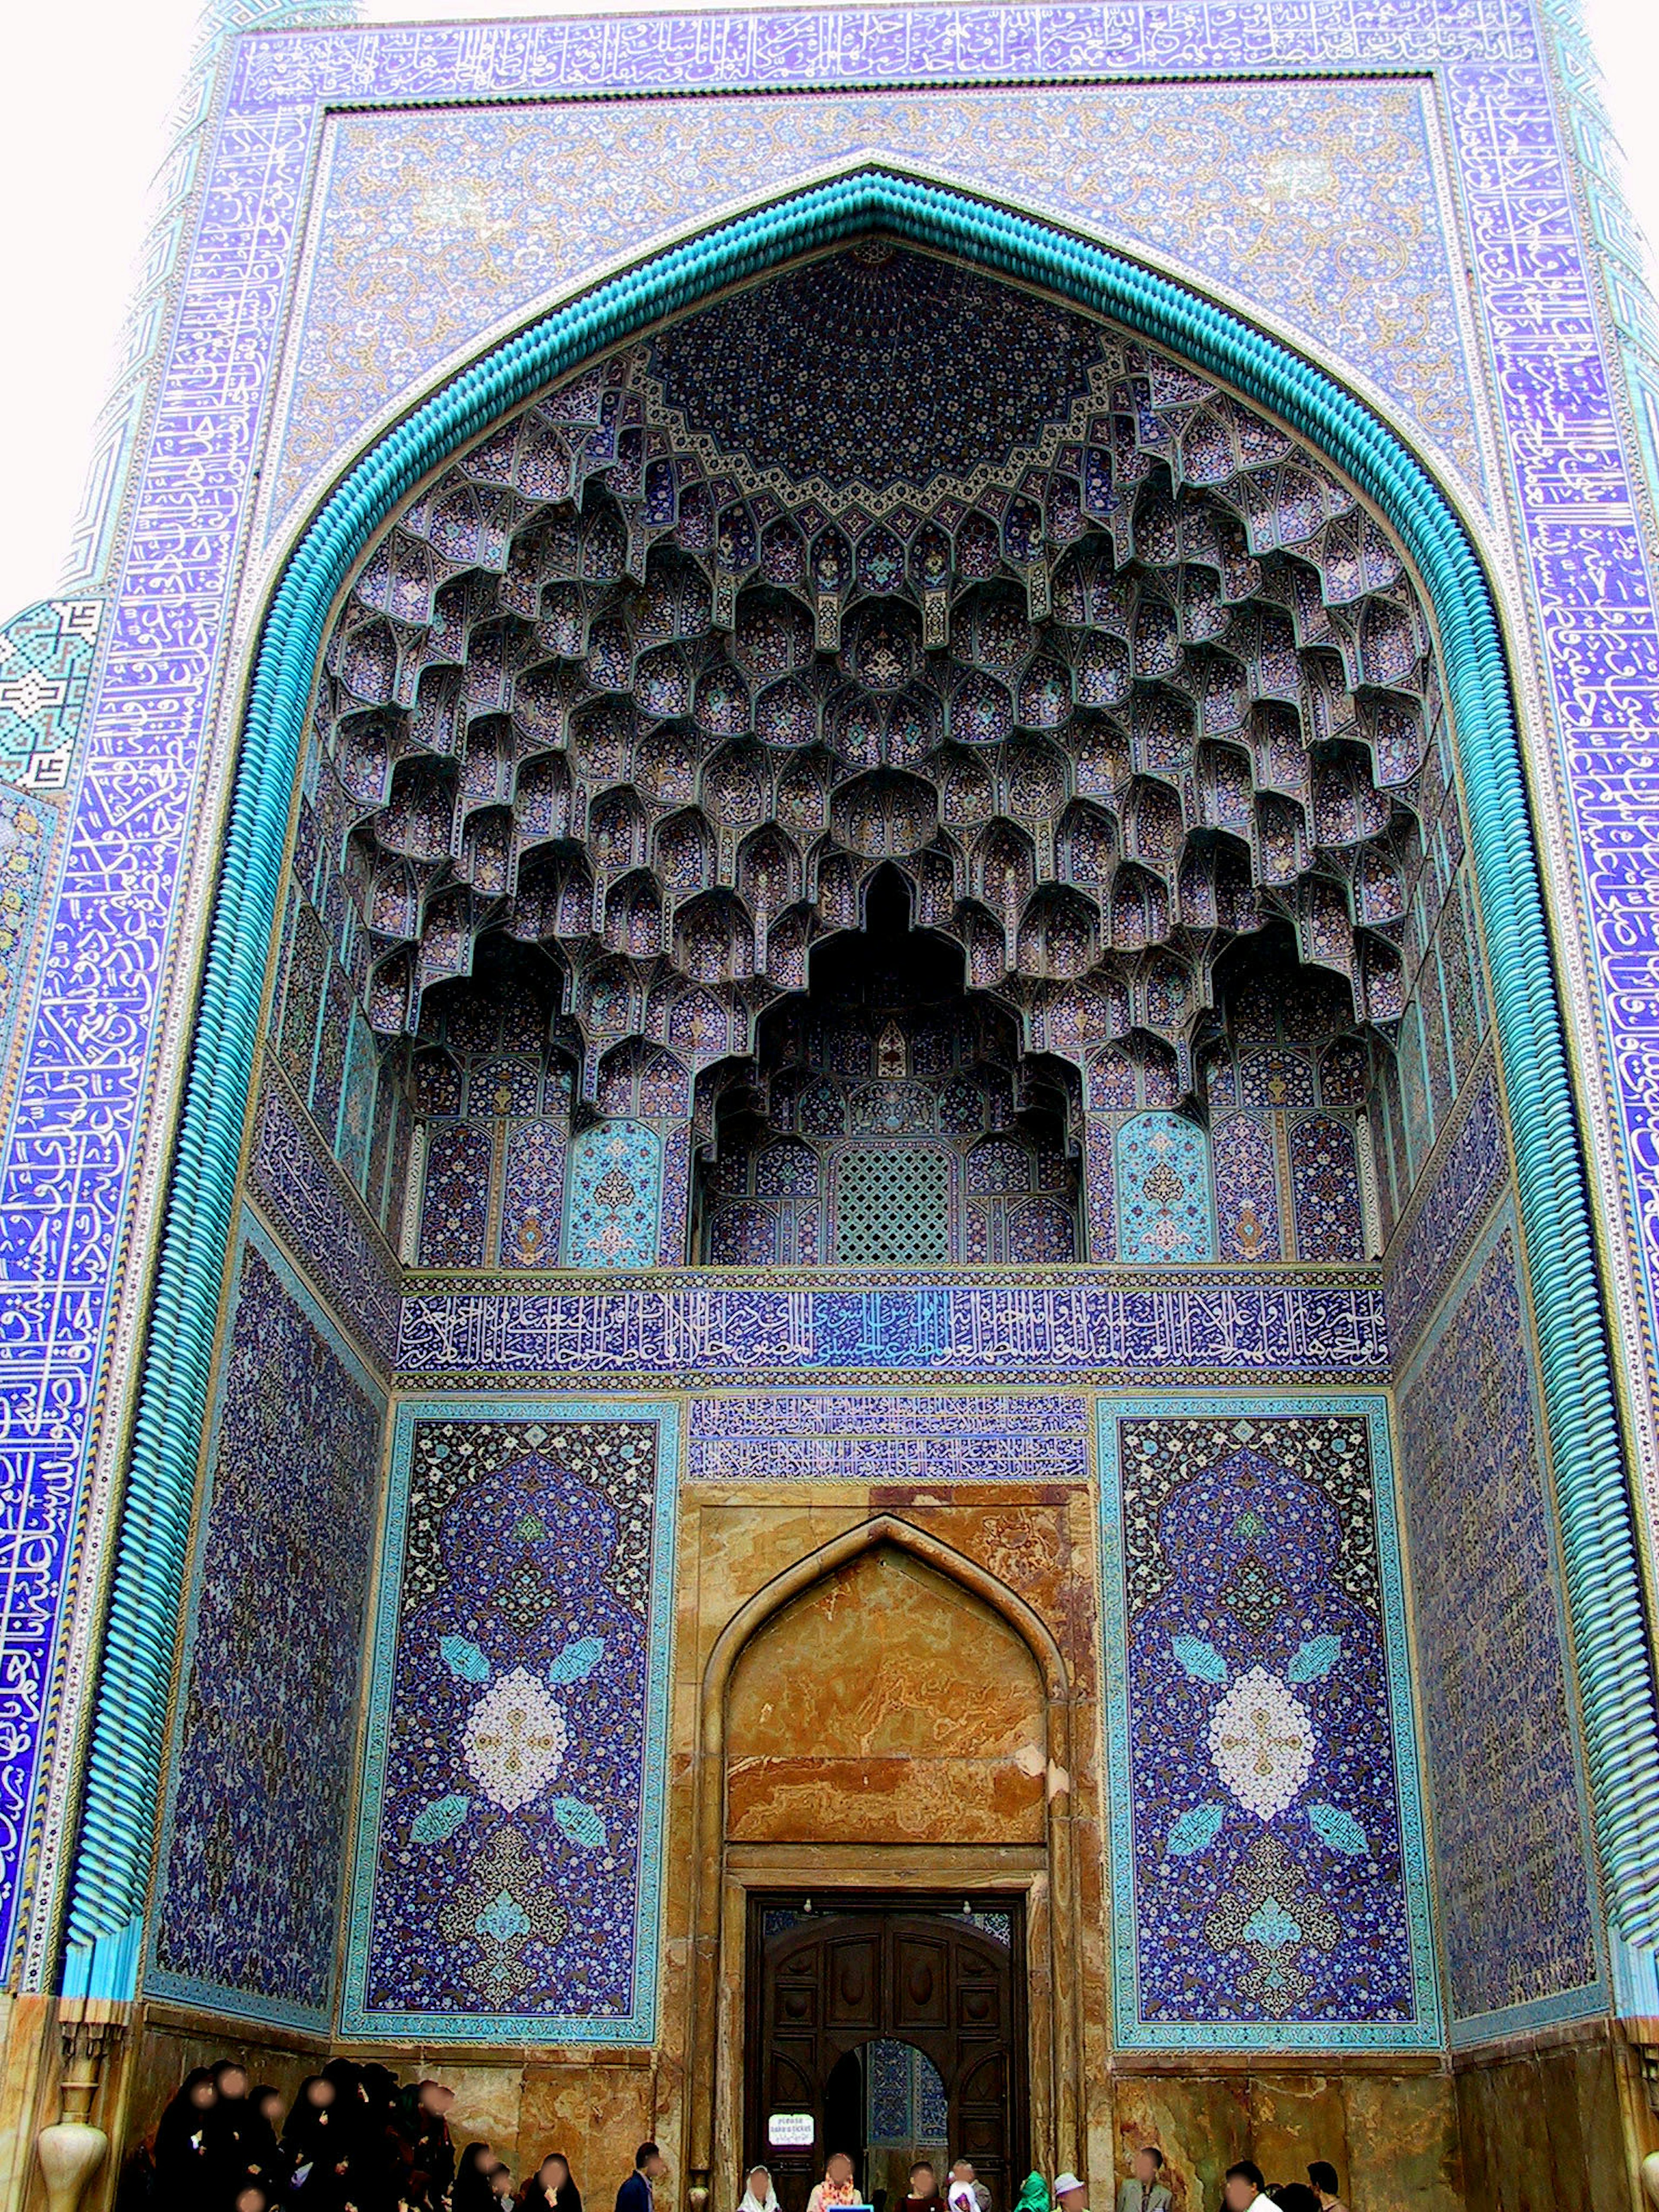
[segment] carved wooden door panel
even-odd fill
[[[784,1899],[750,1897],[746,2002],[745,2158],[769,2165],[784,2212],[802,2212],[827,2154],[842,2145],[824,2140],[826,2083],[842,2057],[874,2041],[891,2039],[922,2051],[936,2067],[945,2089],[951,2156],[969,2156],[993,2194],[994,2212],[1008,2212],[1027,2156],[1023,1899],[996,1898],[994,1934],[927,1900],[859,1898],[809,1915],[791,1911]],[[800,2142],[776,2141],[775,2115],[794,2115]]]

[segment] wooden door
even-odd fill
[[[827,2154],[842,2146],[824,2141],[824,2085],[845,2053],[888,2038],[920,2048],[938,2069],[946,2096],[951,2157],[969,2156],[993,2195],[994,2212],[1008,2212],[1027,2158],[1023,1899],[998,1897],[981,1900],[996,1918],[994,1935],[944,1906],[907,1896],[889,1900],[860,1897],[805,1916],[790,1910],[791,1900],[750,1896],[748,1951],[745,2159],[770,2166],[784,2212],[802,2212]],[[770,2141],[773,2114],[811,2116],[812,2141],[794,2145]]]

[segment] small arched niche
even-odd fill
[[[933,1843],[943,1844],[1042,1844],[1046,1838],[1047,1698],[1036,1657],[1014,1626],[975,1592],[895,1544],[883,1543],[829,1571],[764,1623],[741,1652],[729,1686],[726,1734],[726,1837],[732,1843]]]

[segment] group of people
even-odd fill
[[[1308,2166],[1308,2183],[1288,2181],[1269,2188],[1258,2166],[1243,2160],[1227,2168],[1223,2188],[1223,2212],[1347,2212],[1340,2198],[1336,2169],[1329,2161],[1317,2160]],[[890,2212],[993,2212],[991,2193],[977,2179],[971,2162],[960,2159],[951,2168],[943,2196],[937,2167],[930,2160],[920,2159],[909,2169],[908,2195]],[[1130,2173],[1118,2188],[1115,2212],[1171,2212],[1173,2192],[1165,2174],[1164,2154],[1157,2145],[1144,2145],[1134,2153]],[[840,2212],[861,2202],[851,2158],[839,2152],[829,2157],[823,2178],[809,2197],[807,2212]],[[738,2212],[780,2212],[769,2170],[761,2165],[751,2169]],[[1058,2212],[1088,2212],[1086,2185],[1074,2173],[1065,2171],[1054,2182],[1052,2202]],[[1021,2189],[1012,2212],[1050,2212],[1050,2191],[1042,2174],[1033,2173]],[[620,2196],[616,2212],[653,2212],[649,2204],[624,2204]]]
[[[454,2093],[433,2080],[403,2086],[386,2066],[336,2059],[303,2082],[291,2102],[270,2085],[250,2086],[246,2069],[234,2059],[191,2071],[162,2114],[148,2160],[142,2154],[127,2172],[122,2209],[149,2204],[169,2212],[582,2212],[581,2198],[564,2156],[550,2153],[520,2185],[485,2141],[468,2142],[458,2156],[447,2119]]]
[[[1246,2160],[1228,2168],[1224,2188],[1224,2204],[1230,2212],[1347,2212],[1339,2195],[1339,2178],[1334,2164],[1316,2160],[1307,2166],[1308,2183],[1291,2181],[1268,2187],[1258,2166]]]
[[[1222,2212],[1347,2212],[1340,2199],[1336,2169],[1328,2161],[1316,2160],[1308,2166],[1309,2182],[1288,2181],[1269,2188],[1259,2166],[1247,2159],[1227,2168],[1222,2191]],[[1130,2174],[1119,2185],[1115,2212],[1171,2212],[1173,2191],[1166,2177],[1164,2154],[1156,2145],[1144,2145],[1134,2153]],[[1060,2212],[1087,2212],[1087,2190],[1078,2176],[1066,2172],[1057,2178],[1053,2196]],[[1046,2212],[1046,2205],[1036,2201],[1037,2191],[1046,2198],[1039,2177],[1032,2177],[1036,2191],[1028,2183],[1015,2212]]]
[[[484,2141],[469,2142],[457,2156],[447,2119],[454,2093],[431,2079],[404,2086],[386,2066],[336,2059],[304,2081],[291,2104],[270,2085],[251,2087],[241,2063],[228,2058],[190,2073],[161,2118],[150,2160],[131,2170],[123,2207],[151,2203],[186,2212],[582,2212],[582,2199],[567,2158],[552,2152],[520,2184]],[[1222,2212],[1344,2212],[1334,2166],[1319,2160],[1308,2166],[1309,2180],[1267,2186],[1257,2165],[1243,2160],[1226,2170]],[[936,2165],[921,2158],[909,2169],[908,2194],[891,2212],[994,2212],[992,2196],[965,2158],[955,2161],[942,2185]],[[1161,2148],[1141,2146],[1117,2194],[1115,2212],[1171,2212],[1172,2197]],[[657,2144],[643,2142],[616,2197],[616,2212],[659,2212],[655,2190],[668,2171]],[[862,2202],[850,2156],[835,2153],[810,2197],[806,2212],[841,2212]],[[781,2212],[769,2169],[751,2167],[738,2212]],[[1075,2173],[1061,2172],[1052,2187],[1055,2212],[1088,2212],[1086,2186]],[[1049,2187],[1035,2172],[1022,2188],[1012,2212],[1050,2212]]]
[[[918,2160],[908,2171],[908,2194],[894,2212],[991,2212],[991,2192],[977,2179],[972,2162],[961,2158],[950,2169],[945,2196],[940,2193],[938,2169],[929,2160]],[[827,2160],[823,2179],[815,2186],[808,2200],[807,2212],[837,2212],[860,2201],[850,2155],[836,2152]],[[779,2212],[769,2171],[763,2165],[751,2169],[739,2212]]]

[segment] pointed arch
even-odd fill
[[[1492,956],[1494,1008],[1514,1140],[1522,1238],[1530,1255],[1546,1420],[1562,1524],[1571,1627],[1583,1696],[1596,1834],[1620,1969],[1621,2009],[1653,2010],[1632,1991],[1659,1991],[1659,1752],[1645,1617],[1592,1222],[1510,688],[1492,590],[1451,501],[1398,438],[1350,392],[1282,343],[1170,279],[1053,225],[873,164],[751,210],[609,279],[496,348],[381,437],[334,492],[289,560],[270,602],[255,661],[161,1247],[88,1753],[82,1834],[70,1897],[65,1989],[116,1999],[133,1995],[173,1642],[270,939],[307,707],[329,613],[374,534],[426,474],[532,393],[598,352],[732,285],[872,228],[955,255],[1118,322],[1224,380],[1313,444],[1374,504],[1417,568],[1432,606],[1468,805],[1476,879]]]
[[[720,1631],[705,1666],[700,1698],[699,1741],[704,1757],[719,1758],[724,1748],[726,1703],[735,1668],[744,1649],[769,1621],[802,1594],[865,1554],[888,1547],[903,1552],[966,1590],[1008,1623],[1024,1643],[1039,1670],[1048,1708],[1049,1768],[1069,1769],[1069,1677],[1062,1651],[1046,1623],[1023,1598],[977,1564],[920,1527],[884,1513],[836,1536],[784,1569],[748,1599]],[[1057,1747],[1056,1729],[1065,1741]]]
[[[691,2166],[708,2170],[718,2132],[717,2081],[722,1993],[714,1963],[726,1948],[726,1883],[720,1873],[726,1846],[726,1722],[729,1694],[738,1666],[756,1638],[799,1597],[856,1561],[886,1548],[896,1550],[957,1587],[1008,1624],[1030,1655],[1043,1691],[1047,1735],[1044,1783],[1047,1984],[1051,1994],[1048,2062],[1038,2069],[1048,2087],[1038,2103],[1047,2118],[1033,2118],[1033,2142],[1049,2137],[1051,2158],[1074,2166],[1085,2156],[1078,2057],[1083,2047],[1082,1992],[1079,1972],[1081,1912],[1073,1834],[1073,1683],[1063,1650],[1049,1626],[1029,1602],[988,1570],[923,1528],[893,1513],[878,1513],[830,1539],[779,1571],[736,1609],[714,1643],[701,1679],[690,1857],[693,1869],[690,1947],[695,1963],[686,2078]]]

